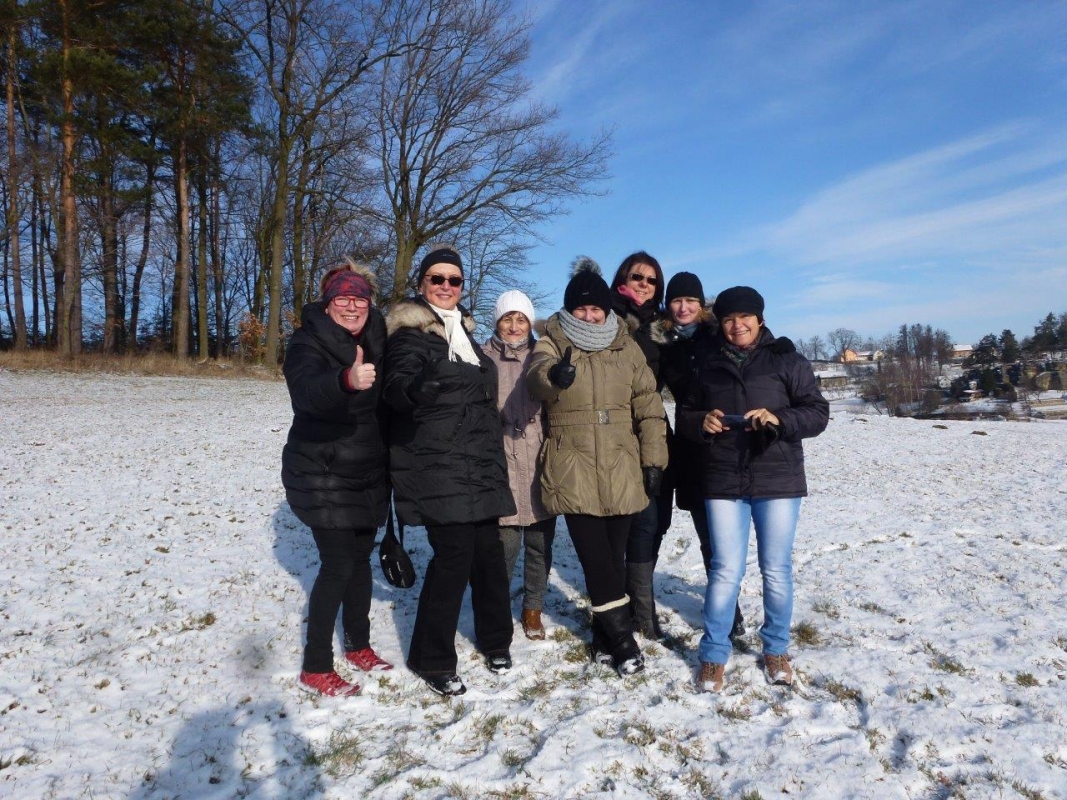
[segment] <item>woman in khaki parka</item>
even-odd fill
[[[632,516],[646,507],[650,497],[658,494],[667,459],[665,416],[655,381],[642,352],[612,308],[610,292],[594,260],[580,256],[564,295],[564,308],[547,320],[545,333],[535,347],[527,375],[531,392],[545,403],[549,433],[542,450],[542,498],[547,512],[564,515],[585,576],[593,613],[593,659],[600,663],[612,663],[622,676],[643,670],[643,660],[634,638],[626,591],[625,553]]]

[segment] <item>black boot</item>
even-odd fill
[[[595,612],[592,617],[591,626],[592,638],[590,647],[591,662],[608,666],[613,666],[613,660],[607,639],[599,620]]]
[[[622,676],[638,673],[644,669],[643,657],[634,637],[629,608],[625,604],[607,610],[594,612],[596,619],[600,624],[616,670]]]
[[[745,630],[743,617],[738,603],[735,609],[735,615],[733,625],[729,635],[729,639],[736,644],[738,639],[744,636]]]
[[[638,563],[627,563],[627,591],[629,595],[634,628],[644,639],[661,641],[664,637],[657,618],[653,584],[655,561]]]

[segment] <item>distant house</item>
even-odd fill
[[[961,361],[971,356],[973,353],[974,348],[970,345],[953,345],[952,360]]]
[[[881,361],[884,357],[884,351],[880,350],[855,350],[851,348],[846,348],[841,355],[839,359],[841,363],[872,362]]]

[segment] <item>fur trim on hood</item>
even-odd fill
[[[422,332],[436,335],[447,340],[444,324],[426,301],[420,298],[407,298],[398,302],[390,308],[386,317],[387,335],[391,336],[401,328],[412,328]],[[465,330],[472,335],[476,327],[476,323],[468,310],[460,304],[456,308],[462,313],[462,323]]]
[[[676,338],[673,332],[675,326],[669,315],[665,314],[650,325],[650,338],[658,345],[664,345],[673,342]],[[719,329],[718,320],[711,314],[710,305],[704,306],[705,318],[697,321],[699,326],[711,334],[717,333]]]

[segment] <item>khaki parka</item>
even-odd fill
[[[536,343],[527,374],[530,391],[545,403],[549,435],[542,448],[542,500],[551,514],[581,514],[604,517],[641,512],[650,502],[643,485],[642,467],[652,466],[664,469],[668,463],[664,407],[644,355],[622,322],[616,337],[606,349],[592,353],[578,349],[564,334],[557,313],[547,320],[544,336]],[[569,346],[572,350],[571,363],[576,367],[576,380],[566,391],[551,383],[547,372],[561,359]]]

